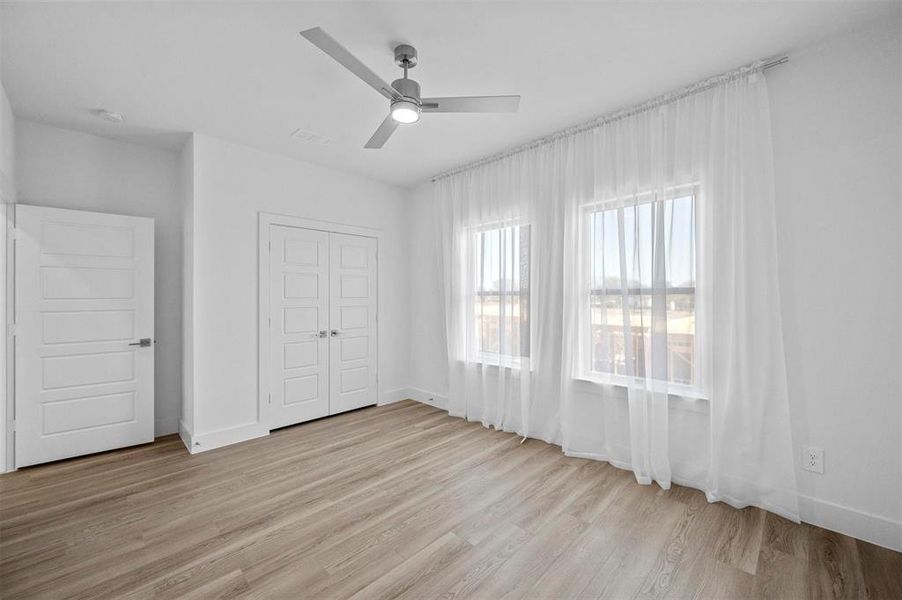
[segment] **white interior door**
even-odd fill
[[[19,467],[151,441],[154,433],[154,230],[153,219],[20,205],[16,209],[15,266],[15,464]]]
[[[331,340],[330,349],[330,415],[376,403],[378,398],[377,385],[377,239],[368,237],[330,233]]]
[[[270,229],[270,356],[271,373],[269,425],[271,429],[329,415],[328,375],[329,283],[329,234],[321,231],[273,225]]]

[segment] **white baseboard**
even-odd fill
[[[399,388],[394,390],[384,391],[382,400],[377,405],[382,406],[404,400],[409,398],[409,388]]]
[[[179,435],[191,454],[194,454],[269,435],[269,430],[257,422],[235,427],[206,433],[192,434],[187,431],[182,421],[179,428]]]
[[[183,420],[180,419],[179,422],[178,432],[181,439],[186,448],[190,453],[192,452],[193,442],[192,435]]]
[[[897,551],[902,552],[902,523],[891,520],[884,517],[827,501],[800,494],[799,499],[800,516],[802,521]]]
[[[447,398],[418,388],[408,387],[387,391],[383,395],[383,400],[379,405],[381,406],[408,399],[412,400],[446,410],[447,404]]]
[[[428,391],[411,387],[412,388],[407,388],[408,398],[418,402],[430,405],[443,410],[447,410],[448,405],[448,401],[447,397]]]

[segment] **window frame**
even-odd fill
[[[629,387],[636,381],[646,381],[650,389],[689,399],[708,400],[703,356],[708,355],[705,346],[709,343],[700,333],[708,331],[702,322],[703,314],[699,309],[699,300],[704,294],[704,279],[702,265],[705,250],[702,243],[704,237],[698,234],[702,191],[698,182],[665,187],[662,195],[655,191],[646,191],[598,202],[590,201],[579,204],[579,265],[580,271],[578,297],[579,305],[577,323],[579,328],[574,379],[602,385]],[[592,362],[592,330],[591,321],[592,297],[619,294],[623,297],[623,288],[609,288],[606,295],[599,289],[592,287],[592,250],[591,246],[593,217],[599,213],[688,197],[693,198],[695,226],[694,246],[696,270],[694,287],[680,286],[667,289],[667,294],[694,293],[694,312],[696,327],[693,337],[694,373],[695,385],[593,370]],[[649,295],[653,293],[653,288],[632,287],[626,289],[626,297]]]
[[[484,367],[520,369],[524,358],[528,361],[531,353],[531,290],[530,286],[532,257],[532,237],[531,224],[516,219],[485,222],[470,228],[468,235],[473,242],[473,275],[475,279],[472,298],[497,296],[501,298],[519,296],[522,302],[525,295],[526,306],[521,315],[525,314],[525,323],[521,323],[520,342],[520,353],[515,355],[482,350],[482,337],[477,328],[478,320],[475,316],[475,303],[467,310],[469,317],[473,318],[473,333],[476,346],[467,359]],[[483,259],[484,253],[483,245],[486,233],[517,228],[520,250],[518,256],[521,261],[524,255],[524,242],[523,229],[527,232],[525,240],[526,247],[525,252],[526,261],[525,276],[521,270],[518,290],[495,291],[482,289],[485,264]]]

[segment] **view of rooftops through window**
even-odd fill
[[[666,380],[674,383],[696,385],[696,326],[695,303],[696,267],[695,196],[684,197],[590,212],[590,243],[591,285],[589,303],[591,334],[590,371],[605,374],[649,377],[653,312],[664,316],[663,323],[655,323],[655,331],[666,334]],[[653,369],[657,378],[662,378],[660,365]]]
[[[475,303],[475,321],[477,336],[477,347],[484,358],[529,356],[529,350],[529,226],[512,226],[481,231],[476,235],[477,273],[477,285]]]

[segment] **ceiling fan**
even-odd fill
[[[321,28],[315,27],[299,33],[305,38],[368,84],[390,101],[390,112],[364,147],[371,149],[381,148],[399,125],[418,122],[421,113],[486,113],[517,112],[520,96],[516,95],[500,96],[469,96],[421,98],[419,84],[414,80],[408,78],[408,70],[417,65],[417,52],[413,46],[403,44],[396,47],[394,51],[396,64],[404,70],[403,78],[394,80],[390,85],[382,79]]]

